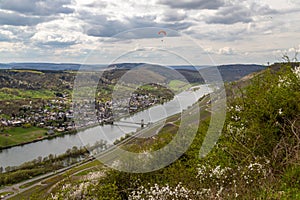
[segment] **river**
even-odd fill
[[[0,165],[4,168],[8,166],[18,166],[25,162],[32,161],[40,156],[45,157],[50,154],[57,155],[65,153],[66,151],[74,146],[81,147],[87,145],[94,145],[96,141],[104,140],[111,143],[128,133],[135,132],[141,126],[137,124],[130,124],[124,122],[141,122],[141,119],[144,119],[144,123],[146,124],[150,122],[153,123],[164,119],[175,114],[179,113],[193,104],[200,98],[211,91],[207,85],[201,85],[199,90],[194,91],[190,90],[181,92],[174,97],[174,99],[162,105],[157,105],[137,113],[130,117],[121,119],[120,122],[116,122],[115,125],[110,125],[98,126],[81,131],[76,134],[69,134],[49,140],[44,140],[20,146],[14,147],[0,151]]]

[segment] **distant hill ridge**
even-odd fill
[[[92,69],[103,68],[107,65],[86,65],[70,63],[11,63],[7,64],[0,64],[0,69],[22,69],[39,70],[64,71],[69,70],[76,71],[80,69],[80,67],[86,67]]]
[[[136,67],[140,65],[144,65],[146,63],[121,63],[109,65],[86,65],[67,63],[10,63],[8,64],[0,64],[0,69],[20,69],[27,70],[50,71],[67,71],[71,70],[74,71],[78,71],[82,66],[86,70],[92,70],[98,71],[106,69],[114,69],[129,70]],[[266,68],[266,66],[254,64],[230,64],[228,65],[223,65],[217,66],[222,76],[224,81],[228,82],[238,80],[245,76],[254,72],[260,71]],[[195,66],[180,65],[176,66],[169,66],[169,67],[177,70],[183,73],[187,73],[187,70],[190,75],[192,71],[208,69],[210,66]]]
[[[81,66],[82,67],[85,67],[89,69],[97,69],[102,68],[102,69],[107,67],[109,68],[113,67],[125,69],[130,69],[136,67],[136,66],[146,64],[144,63],[119,63],[110,65],[100,64],[87,64],[65,63],[0,63],[0,69],[21,69],[42,70],[79,70]],[[221,65],[217,66],[222,68],[227,67],[231,68],[242,67],[254,67],[259,68],[264,67],[266,66],[254,64],[228,64],[226,65]],[[194,70],[195,68],[194,66],[188,65],[172,65],[171,68],[178,69],[187,69]],[[196,66],[196,68],[203,68],[210,67],[209,65],[206,65],[202,66]]]

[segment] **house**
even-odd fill
[[[54,130],[51,129],[47,131],[47,135],[54,135],[55,134]]]

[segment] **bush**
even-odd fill
[[[21,126],[24,128],[30,128],[32,125],[30,123],[26,123]]]
[[[300,81],[290,68],[286,66],[281,71],[277,72],[269,70],[252,80],[250,85],[238,91],[232,100],[230,104],[224,137],[224,143],[223,148],[227,150],[236,160],[247,162],[249,160],[254,159],[258,156],[270,158],[272,164],[278,166],[277,170],[284,169],[283,165],[290,162],[294,162],[296,151],[299,151],[299,130],[296,134],[296,130],[299,129],[300,109],[299,98],[300,100]]]

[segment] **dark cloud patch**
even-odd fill
[[[87,7],[96,8],[94,7],[101,8],[106,8],[108,3],[100,0],[96,1],[95,1],[91,3],[84,5]]]
[[[219,10],[215,16],[208,17],[205,21],[209,24],[233,24],[241,22],[242,23],[248,23],[252,21],[253,21],[251,12],[249,9],[239,5],[234,5],[236,6],[225,7]]]
[[[231,29],[224,29],[222,32],[220,28],[219,29],[204,31],[206,30],[193,30],[185,31],[184,33],[192,36],[195,38],[200,39],[214,41],[220,41],[231,42],[240,40],[247,36],[247,28],[240,28],[235,30]]]
[[[112,20],[108,19],[108,16],[102,15],[95,15],[88,13],[81,13],[81,20],[86,21],[85,30],[86,34],[90,36],[101,37],[118,37],[117,34],[132,29],[137,29],[145,27],[155,27],[168,28],[177,30],[181,30],[186,29],[193,24],[186,22],[178,22],[166,23],[168,22],[161,23],[155,22],[156,18],[155,16],[148,16],[140,17],[138,16],[127,18],[121,21],[117,20]],[[157,35],[149,34],[141,31],[139,35],[132,36],[128,35],[128,38],[142,38],[157,37]],[[125,34],[121,34],[124,36]]]
[[[166,5],[172,8],[181,9],[217,9],[225,5],[225,2],[222,0],[196,0],[198,1],[192,0],[160,0],[159,3],[165,5]]]
[[[71,4],[71,0],[2,0],[0,3],[0,8],[4,10],[8,10],[13,11],[24,14],[28,14],[38,16],[48,16],[57,14],[61,13],[68,14],[74,12],[74,10],[70,8],[66,7]]]
[[[152,27],[149,27],[145,28],[141,28],[133,30],[131,30],[123,32],[120,34],[115,35],[112,40],[114,39],[121,40],[125,39],[127,40],[134,39],[138,39],[149,38],[147,39],[154,38],[161,38],[164,36],[159,34],[158,34],[160,30],[163,30],[168,34],[165,36],[170,37],[174,37],[179,36],[178,32],[171,29],[166,28]]]
[[[102,25],[96,25],[89,28],[87,28],[86,33],[87,35],[97,37],[111,37],[120,32],[124,31],[125,29],[126,28],[122,29],[123,28],[117,25],[118,26],[114,26],[120,22],[114,21],[108,23],[112,25],[111,27],[106,27]]]
[[[208,18],[204,21],[209,24],[227,24],[244,23],[248,23],[253,21],[253,17],[255,16],[259,16],[270,15],[278,14],[279,12],[273,9],[266,5],[259,5],[255,3],[251,3],[251,4],[247,6],[240,4],[231,4],[225,7],[219,9],[217,13],[213,16],[207,17]]]
[[[148,16],[140,17],[134,16],[136,17],[127,18],[126,21],[128,22],[128,26],[126,28],[127,30],[130,29],[148,27],[157,27],[164,28],[173,29],[178,31],[187,29],[188,28],[193,24],[189,22],[179,22],[181,21],[176,22],[172,21],[168,22],[156,22],[156,17],[154,16]],[[173,35],[168,35],[171,36]]]
[[[68,41],[64,42],[60,41],[48,41],[46,42],[38,42],[34,43],[37,45],[35,46],[38,46],[42,48],[48,47],[49,48],[64,48],[72,46],[78,43],[79,42],[73,41]]]
[[[162,16],[162,20],[168,22],[176,22],[184,20],[187,16],[185,13],[179,13],[178,11],[172,10],[168,10],[170,11],[165,11]]]
[[[271,8],[267,5],[258,5],[257,3],[253,3],[251,4],[249,9],[251,10],[253,14],[260,15],[270,15],[279,14],[280,12],[276,10]]]
[[[42,17],[25,16],[17,13],[11,13],[0,11],[0,25],[5,25],[22,26],[32,26],[40,23],[46,21],[46,19]]]
[[[158,27],[162,27],[163,29],[163,27],[171,29],[178,31],[180,31],[185,30],[194,25],[194,23],[188,22],[176,22],[174,23],[166,23],[166,24],[164,23],[160,25],[158,25]]]
[[[81,19],[86,22],[86,24],[84,28],[87,35],[91,36],[102,37],[109,37],[114,35],[122,31],[126,30],[127,25],[128,26],[127,22],[123,22],[116,20],[111,20],[105,15],[95,15],[85,12],[86,13],[81,13]]]

